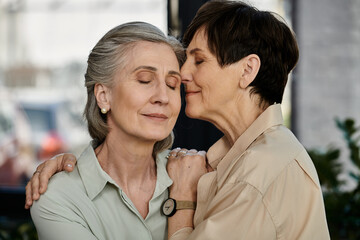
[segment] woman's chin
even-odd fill
[[[200,116],[195,109],[189,108],[191,107],[186,106],[185,111],[186,116],[190,118],[199,119],[200,117]]]
[[[167,133],[158,133],[148,134],[150,135],[146,136],[146,140],[147,138],[148,140],[156,142],[161,141],[168,137],[169,136],[171,132]]]

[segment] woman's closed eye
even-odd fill
[[[195,59],[195,64],[198,65],[199,65],[205,61],[202,59]]]
[[[167,85],[170,89],[175,90],[177,88],[177,84],[175,83],[176,84],[172,83],[168,83]]]
[[[153,73],[145,71],[141,72],[137,74],[137,79],[140,84],[149,84],[154,78]]]
[[[150,80],[139,80],[137,81],[141,84],[148,84],[152,81]]]
[[[180,87],[180,84],[181,80],[174,76],[170,76],[172,77],[168,77],[166,80],[166,83],[169,88],[173,90],[175,90],[179,85]]]

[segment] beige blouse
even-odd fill
[[[198,240],[241,239],[257,240],[264,239],[282,239],[287,240],[298,239],[315,240],[330,239],[326,219],[322,193],[316,170],[311,159],[304,148],[292,133],[283,124],[280,103],[269,107],[239,138],[231,148],[226,139],[222,138],[209,149],[207,156],[210,163],[215,171],[204,175],[200,180],[198,186],[198,203],[194,218],[195,229],[189,228],[183,228],[172,235],[171,240],[194,239]]]

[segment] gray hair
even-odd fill
[[[107,115],[102,114],[98,106],[94,91],[95,85],[99,83],[111,88],[114,83],[114,77],[115,73],[119,68],[123,67],[126,60],[126,54],[138,41],[145,41],[157,43],[164,43],[171,47],[175,53],[180,66],[183,64],[185,57],[184,49],[179,41],[173,37],[167,36],[158,28],[148,23],[142,22],[129,22],[118,26],[112,29],[103,36],[95,46],[90,53],[87,61],[88,65],[85,75],[85,84],[88,96],[86,105],[84,111],[84,117],[87,119],[89,135],[99,143],[103,142],[108,134]],[[171,146],[173,142],[173,132],[168,137],[155,143],[153,152],[153,156]]]

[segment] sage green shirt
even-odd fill
[[[48,240],[67,239],[90,240],[94,239],[141,240],[153,239],[154,240],[167,239],[167,218],[160,213],[160,208],[162,203],[168,196],[168,187],[173,183],[166,171],[166,156],[169,151],[164,151],[158,155],[156,160],[157,166],[157,179],[155,191],[152,198],[149,203],[149,213],[144,220],[131,201],[121,189],[101,167],[96,157],[92,146],[90,144],[79,158],[76,167],[72,173],[61,172],[53,176],[50,181],[46,192],[39,200],[35,202],[31,208],[31,215],[40,239]]]

